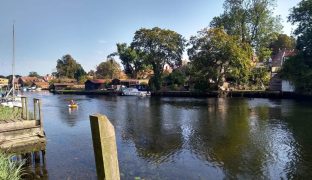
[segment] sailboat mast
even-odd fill
[[[13,50],[12,65],[12,89],[13,87],[12,91],[13,95],[12,93],[13,99],[15,96],[15,85],[14,87],[15,83],[14,85],[15,81],[15,35],[14,22],[13,25]]]

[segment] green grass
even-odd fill
[[[21,118],[21,114],[22,110],[20,109],[15,108],[15,109],[8,107],[0,106],[0,121],[3,120],[15,119],[19,119]]]
[[[0,152],[0,179],[3,180],[20,180],[23,172],[22,165],[25,163],[21,162],[21,163],[13,161],[11,156],[6,155]]]

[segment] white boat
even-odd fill
[[[20,95],[17,95],[16,97],[15,90],[15,83],[14,85],[15,79],[15,71],[14,73],[15,67],[15,38],[14,23],[13,26],[13,51],[12,68],[12,86],[11,88],[4,98],[1,99],[1,103],[0,104],[3,106],[12,107],[16,106],[18,107],[22,107],[22,104]]]
[[[36,88],[36,91],[41,91],[42,89],[43,88],[38,88],[40,87]]]
[[[136,88],[127,88],[122,90],[122,95],[127,96],[139,96],[141,97],[150,96],[150,92],[146,91],[140,91]]]

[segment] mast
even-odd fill
[[[15,85],[14,87],[15,83],[14,85],[15,77],[15,36],[14,21],[13,24],[13,50],[12,65],[12,96],[14,100],[15,96]]]

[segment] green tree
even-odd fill
[[[288,17],[290,22],[293,24],[297,24],[298,25],[295,31],[294,30],[294,34],[298,36],[297,41],[297,47],[303,54],[308,56],[312,56],[312,0],[302,0],[296,7],[292,8],[290,16]]]
[[[106,61],[99,64],[96,69],[96,77],[99,78],[108,78],[112,79],[119,78],[119,76],[121,72],[121,68],[118,62],[117,62],[112,58],[108,58]]]
[[[117,52],[110,55],[111,56],[113,56],[118,55],[124,68],[124,70],[125,74],[132,78],[135,78],[136,80],[138,72],[144,69],[145,67],[144,61],[142,57],[138,54],[140,53],[134,49],[132,48],[134,47],[129,46],[125,43],[118,43],[117,46]]]
[[[145,60],[147,64],[152,66],[154,72],[154,76],[151,81],[152,86],[157,90],[159,90],[161,86],[162,75],[165,64],[169,64],[172,67],[176,67],[181,65],[182,60],[181,60],[183,52],[185,45],[185,40],[181,35],[174,31],[173,31],[156,27],[151,29],[147,29],[143,28],[135,32],[135,36],[131,45],[136,51],[140,53],[141,58]]]
[[[65,55],[60,59],[57,60],[57,64],[56,68],[57,72],[57,76],[61,78],[64,77],[70,78],[74,78],[78,80],[79,82],[79,78],[86,75],[86,73],[82,67],[77,61],[73,59],[71,55],[67,54],[68,55]]]
[[[276,4],[276,0],[225,0],[224,5],[224,13],[219,16],[214,18],[210,24],[211,27],[223,27],[228,34],[231,35],[239,36],[241,41],[245,43],[249,43],[255,50],[258,57],[260,61],[266,60],[270,57],[271,53],[269,46],[273,39],[277,39],[276,34],[281,31],[282,27],[279,16],[273,16],[273,11]]]
[[[281,70],[282,78],[286,79],[292,82],[295,86],[295,90],[300,93],[307,93],[311,94],[312,92],[312,66],[311,61],[312,63],[312,57],[307,57],[302,55],[298,55],[287,60],[283,63],[282,72]]]
[[[275,54],[279,52],[279,50],[291,50],[296,48],[296,39],[294,37],[286,35],[287,34],[279,34],[277,39],[272,42],[271,41],[270,47],[273,52],[273,54]]]
[[[293,8],[289,17],[289,21],[293,23],[298,25],[294,33],[297,37],[297,43],[298,55],[287,60],[283,64],[281,73],[283,78],[291,81],[295,86],[296,91],[300,93],[305,93],[312,94],[312,0],[302,0],[297,6]]]
[[[30,71],[28,76],[31,77],[40,77],[40,75],[36,72],[32,71],[31,73]]]
[[[252,55],[252,49],[247,43],[243,43],[233,36],[228,35],[223,29],[219,28],[215,28],[211,29],[206,29],[199,31],[197,36],[191,37],[190,42],[191,48],[187,51],[191,62],[194,69],[194,76],[197,80],[201,82],[199,86],[209,87],[213,89],[217,89],[221,85],[226,78],[234,79],[237,83],[246,82],[248,78]],[[203,82],[204,82],[208,85],[204,86]]]

